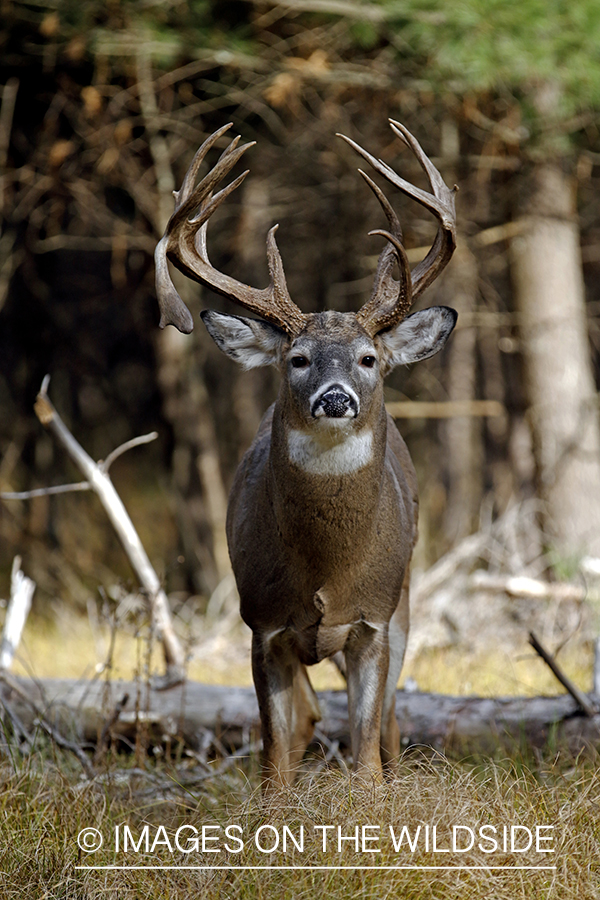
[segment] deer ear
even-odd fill
[[[378,340],[386,355],[386,371],[390,371],[398,365],[407,365],[431,357],[442,349],[454,327],[458,316],[455,310],[447,307],[431,307],[406,317],[398,326],[378,335]]]
[[[277,364],[281,357],[281,348],[287,341],[287,336],[283,330],[272,324],[262,320],[242,317],[207,310],[200,313],[201,317],[210,335],[220,349],[246,369]]]

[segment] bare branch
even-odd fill
[[[91,488],[97,494],[109,517],[133,568],[148,598],[154,623],[163,646],[167,670],[166,675],[154,687],[166,688],[184,679],[185,658],[183,648],[175,632],[166,595],[128,514],[106,471],[106,462],[103,468],[93,460],[75,439],[62,420],[47,395],[49,380],[48,374],[44,379],[34,407],[38,419],[53,434],[88,480]],[[116,449],[124,452],[125,444]]]
[[[540,643],[532,631],[529,635],[529,643],[549,667],[555,676],[577,703],[588,717],[593,717],[597,714],[596,710],[583,692],[579,690],[563,672],[555,660],[545,649]]]
[[[100,762],[103,753],[107,746],[111,736],[111,731],[116,722],[117,722],[129,699],[129,693],[124,693],[115,707],[113,712],[107,720],[103,728],[99,739],[94,757],[96,763]]]
[[[56,745],[71,752],[77,757],[88,777],[93,777],[94,772],[88,758],[82,748],[76,743],[65,738],[54,726],[49,723],[44,714],[44,710],[27,695],[18,682],[14,679],[4,670],[0,670],[0,682],[4,683],[12,693],[27,704],[35,713],[35,718],[33,724],[39,726],[50,738]]]
[[[0,696],[0,704],[10,720],[13,730],[13,734],[19,742],[18,748],[21,753],[29,753],[33,747],[33,737],[27,730],[20,717],[4,697]],[[4,739],[6,736],[2,734],[1,738]]]
[[[367,21],[376,23],[383,22],[392,16],[393,12],[387,10],[383,7],[372,3],[348,2],[348,0],[270,0],[269,5],[276,7],[287,13],[297,14],[307,12],[313,12],[328,15],[337,15],[351,19]],[[256,0],[249,0],[256,6]]]
[[[158,207],[155,213],[155,219],[154,223],[157,233],[162,233],[171,213],[172,194],[175,189],[175,182],[169,156],[169,151],[165,138],[160,134],[157,120],[159,112],[153,83],[150,57],[144,43],[140,42],[136,54],[137,76],[140,103],[155,171],[158,194]]]
[[[72,251],[99,252],[105,253],[113,248],[114,242],[114,236],[98,235],[78,235],[60,234],[36,240],[31,247],[36,254],[41,253],[54,252],[59,249],[66,249]],[[124,234],[119,236],[127,249],[139,249],[152,253],[155,246],[155,239],[148,235],[136,235]]]
[[[465,401],[392,401],[386,402],[386,410],[395,418],[447,418],[468,416],[473,417],[498,417],[506,415],[506,410],[501,402],[493,400],[467,400]]]
[[[87,481],[72,484],[60,485],[20,492],[6,492],[0,493],[0,499],[9,500],[21,500],[30,499],[35,497],[81,491],[86,491],[91,489],[91,485]]]
[[[2,102],[0,108],[0,212],[3,208],[4,204],[4,178],[10,141],[14,111],[19,84],[19,80],[13,77],[8,80],[2,89]]]
[[[107,456],[106,460],[98,464],[102,471],[107,472],[114,461],[124,453],[133,448],[140,445],[150,443],[158,438],[158,432],[152,432],[145,435],[141,435],[126,442],[116,448]]]
[[[594,656],[593,679],[593,685],[592,689],[594,694],[600,698],[600,637],[597,637],[594,646]]]
[[[36,497],[61,494],[71,492],[81,492],[93,489],[89,481],[53,486],[20,492],[0,492],[0,499],[9,500],[24,500]],[[134,447],[154,441],[158,438],[158,432],[152,432],[129,440],[113,450],[104,461],[100,461],[97,465],[102,472],[107,472],[114,461],[123,454]]]
[[[497,575],[484,571],[477,571],[470,577],[469,587],[474,590],[483,590],[493,592],[503,592],[515,597],[524,597],[539,600],[553,600],[581,602],[590,597],[590,591],[586,586],[559,582],[552,583],[525,576],[513,576]]]

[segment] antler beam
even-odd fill
[[[170,323],[184,333],[193,331],[193,318],[174,286],[168,269],[167,258],[186,275],[239,304],[279,327],[290,336],[297,335],[304,325],[306,317],[292,301],[287,288],[282,262],[274,236],[277,226],[270,230],[267,237],[267,255],[270,277],[269,287],[260,290],[240,282],[213,267],[208,258],[206,238],[209,218],[222,202],[242,183],[249,171],[244,172],[228,185],[213,195],[215,189],[254,142],[238,146],[239,136],[232,140],[215,165],[195,187],[198,171],[208,152],[230,127],[231,123],[218,130],[207,139],[197,152],[185,176],[180,191],[174,192],[175,210],[155,251],[156,287],[161,313],[160,328]]]
[[[411,273],[402,240],[402,231],[398,220],[388,200],[378,187],[363,171],[359,170],[380,203],[388,220],[390,231],[378,230],[370,233],[384,236],[389,242],[380,255],[371,298],[357,313],[357,317],[367,332],[372,336],[399,323],[408,313],[413,302],[437,277],[449,262],[456,245],[456,220],[454,196],[456,189],[449,189],[437,169],[429,159],[414,136],[400,123],[390,119],[390,125],[395,134],[412,150],[427,176],[433,193],[426,192],[408,182],[381,160],[377,159],[348,137],[339,135],[382,176],[405,194],[414,199],[435,215],[439,223],[438,232],[429,252]],[[393,279],[392,270],[397,260],[400,270],[400,282]]]

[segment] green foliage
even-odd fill
[[[370,50],[378,44],[380,39],[379,33],[375,24],[371,22],[360,21],[351,25],[351,34],[355,42],[361,49]]]
[[[575,3],[564,0],[459,0],[450,4],[444,0],[406,0],[402,3],[383,1],[378,7],[380,38],[390,40],[397,49],[401,61],[419,63],[419,81],[438,93],[453,92],[459,94],[491,90],[529,93],[548,83],[557,88],[556,117],[563,118],[600,105],[600,4],[595,0],[579,0]]]

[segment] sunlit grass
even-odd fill
[[[525,635],[522,645],[511,652],[500,649],[494,651],[484,650],[468,653],[452,648],[439,649],[422,652],[417,658],[409,660],[402,673],[401,686],[408,677],[414,679],[421,692],[437,692],[451,695],[514,696],[556,695],[565,691],[546,665],[528,644]],[[592,648],[564,647],[557,660],[573,682],[586,691],[591,689],[593,662]]]
[[[409,657],[402,674],[401,687],[409,679],[416,683],[420,691],[460,695],[476,694],[481,696],[557,694],[564,691],[550,671],[523,638],[523,646],[511,653],[502,650],[468,653],[452,648],[423,651],[416,659]],[[92,677],[98,664],[105,662],[110,636],[107,628],[94,640],[88,618],[65,613],[54,624],[31,616],[14,667],[15,674],[66,678]],[[220,651],[218,645],[193,656],[189,664],[188,674],[190,679],[213,684],[248,686],[252,685],[249,633],[240,627],[231,634],[232,651]],[[116,631],[111,673],[112,678],[132,679],[138,674],[142,675],[147,653],[145,631],[141,630],[139,638],[123,630]],[[560,652],[559,662],[571,679],[585,691],[591,684],[593,661],[591,647],[583,647],[579,644],[571,649],[568,645]],[[327,660],[310,669],[311,681],[317,690],[344,688],[344,681],[332,663]],[[162,663],[160,647],[155,645],[152,655],[153,668],[160,671]]]

